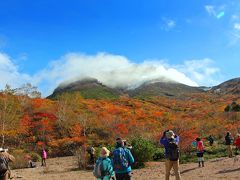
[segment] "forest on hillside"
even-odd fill
[[[122,97],[115,99],[84,99],[79,92],[65,93],[60,95],[54,100],[41,98],[35,87],[28,84],[16,89],[12,89],[8,86],[0,93],[0,120],[1,146],[16,149],[24,149],[30,151],[39,151],[43,146],[47,148],[50,156],[60,156],[71,155],[71,150],[84,146],[99,146],[113,144],[116,137],[120,136],[127,139],[132,139],[139,137],[157,144],[163,131],[167,129],[171,129],[181,136],[181,151],[186,152],[191,148],[191,143],[197,136],[204,137],[212,135],[217,139],[221,139],[225,134],[226,131],[230,131],[235,135],[239,131],[240,123],[240,112],[226,111],[225,108],[237,98],[233,95],[221,95],[209,93],[197,93],[178,98],[160,97],[151,97],[144,99]]]

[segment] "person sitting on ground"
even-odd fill
[[[233,138],[231,137],[231,133],[228,131],[225,137],[225,145],[227,145],[228,157],[231,158],[233,157],[232,146]]]
[[[36,163],[31,160],[32,159],[29,159],[28,164],[28,168],[36,168]]]
[[[100,156],[96,162],[93,173],[95,177],[99,180],[106,180],[115,179],[114,176],[113,165],[111,159],[109,159],[109,156],[110,152],[106,147],[102,147],[101,151],[101,155]]]
[[[14,162],[15,160],[14,156],[10,155],[7,151],[9,150],[1,148],[0,149],[0,180],[6,180],[10,178],[11,178],[11,172],[9,166],[9,162]]]
[[[203,159],[204,152],[204,148],[203,141],[200,141],[202,140],[198,137],[197,139],[196,137],[196,140],[197,154],[199,167],[201,167],[201,163],[203,168],[204,166],[204,157]]]
[[[116,176],[116,179],[119,180],[131,180],[131,173],[132,169],[131,166],[134,162],[134,158],[130,150],[124,146],[124,140],[120,137],[116,139],[116,146],[112,154],[113,156],[113,163]]]
[[[165,176],[165,180],[169,180],[171,168],[172,169],[173,167],[176,179],[176,180],[180,180],[181,178],[179,168],[179,146],[178,148],[179,140],[179,136],[175,135],[173,131],[171,130],[167,130],[163,132],[163,135],[160,140],[160,143],[164,146],[165,150],[165,155],[166,159],[165,164],[165,172],[166,170]]]
[[[240,150],[240,134],[237,134],[237,138],[234,142],[233,144],[236,146],[236,154],[238,154],[238,150]]]

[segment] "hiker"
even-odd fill
[[[28,168],[36,168],[36,163],[30,159],[29,158],[28,164]]]
[[[42,157],[41,155],[42,159],[42,165],[40,166],[46,166],[47,153],[45,149],[43,147],[42,152]]]
[[[110,152],[106,147],[102,147],[101,151],[101,155],[100,156],[96,162],[93,173],[95,177],[99,180],[108,180],[112,179],[112,180],[116,179],[114,177],[113,165],[111,159],[109,159],[109,156]]]
[[[94,164],[95,160],[95,150],[92,146],[88,148],[87,151],[88,152],[90,156],[89,160],[89,164]]]
[[[236,156],[238,154],[238,150],[240,150],[240,134],[237,134],[237,137],[233,144],[236,146]]]
[[[198,137],[197,139],[196,137],[196,140],[197,154],[199,167],[201,167],[201,163],[203,168],[204,166],[204,157],[203,159],[204,152],[204,148],[203,141]]]
[[[228,131],[225,137],[225,145],[227,145],[228,156],[229,158],[233,157],[232,145],[233,139],[231,136],[231,133]]]
[[[116,141],[116,147],[113,152],[113,162],[116,178],[116,180],[131,180],[131,170],[132,172],[131,166],[134,162],[134,158],[133,158],[132,154],[128,148],[124,147],[124,141],[126,141],[121,138],[117,138]]]
[[[175,135],[173,131],[171,130],[168,130],[164,131],[163,135],[160,140],[160,143],[164,146],[165,150],[165,158],[166,156],[165,167],[166,172],[165,175],[165,180],[169,180],[170,174],[171,169],[173,168],[176,178],[176,180],[180,180],[181,179],[180,175],[179,166],[179,146],[178,148],[179,140],[179,136]]]
[[[214,142],[214,139],[211,134],[208,138],[209,145],[212,146]]]
[[[6,180],[10,178],[11,178],[11,173],[8,163],[10,162],[14,162],[15,160],[15,158],[7,152],[7,149],[0,148],[0,180]]]

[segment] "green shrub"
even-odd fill
[[[138,138],[136,138],[132,139],[131,144],[133,148],[132,151],[134,157],[136,162],[136,166],[139,167],[139,166],[143,166],[144,162],[145,162],[149,161],[153,159],[153,155],[155,150],[155,147],[153,143],[147,140],[140,137]]]
[[[28,153],[32,160],[32,161],[36,162],[41,161],[41,156],[37,153],[33,152],[29,152],[31,153]]]
[[[165,157],[165,153],[163,152],[165,152],[164,148],[156,148],[154,153],[153,156],[153,160],[157,161],[158,160],[164,159]]]

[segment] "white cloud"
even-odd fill
[[[224,12],[225,6],[225,5],[217,7],[212,5],[207,5],[206,4],[205,9],[209,15],[214,17],[218,19],[220,19],[225,16],[225,10]]]
[[[174,81],[193,86],[197,86],[200,85],[215,82],[213,77],[219,70],[210,65],[212,61],[208,59],[191,61],[187,61],[182,65],[171,65],[162,60],[147,60],[141,63],[135,63],[123,56],[104,53],[99,53],[95,55],[89,55],[78,53],[69,53],[58,60],[52,61],[48,66],[31,77],[28,75],[19,72],[17,67],[6,54],[0,54],[0,83],[1,89],[7,83],[16,87],[17,87],[27,82],[37,85],[44,95],[48,95],[62,82],[79,80],[88,77],[96,78],[97,79],[104,84],[113,87],[126,87],[130,88],[136,87],[147,81],[153,80]]]
[[[219,81],[217,81],[220,71],[220,69],[216,67],[214,67],[214,61],[210,59],[206,58],[205,59],[197,60],[193,60],[185,61],[184,64],[176,67],[179,71],[184,73],[185,74],[189,77],[196,82],[201,85],[210,86],[215,85],[219,83]]]
[[[174,28],[176,25],[175,21],[171,20],[167,21],[167,24],[168,28]]]
[[[206,4],[205,9],[208,13],[209,15],[216,16],[216,14],[215,7],[211,5],[207,5]]]
[[[176,21],[173,20],[168,18],[163,17],[162,19],[163,23],[162,28],[163,29],[166,31],[168,31],[174,29],[176,26]]]
[[[234,26],[235,31],[236,30],[240,30],[240,23],[235,23]]]
[[[0,89],[4,88],[5,85],[8,84],[12,86],[13,87],[17,87],[31,80],[30,76],[26,74],[22,73],[21,74],[18,70],[18,67],[11,61],[10,57],[3,53],[0,53]]]
[[[55,61],[46,69],[36,75],[35,78],[39,83],[43,82],[48,84],[48,87],[52,90],[59,84],[64,81],[82,79],[88,77],[96,78],[101,82],[109,86],[114,87],[120,86],[125,87],[136,87],[141,84],[149,80],[158,79],[162,78],[183,83],[188,85],[197,86],[197,83],[196,83],[182,73],[172,68],[167,68],[163,65],[154,62],[146,61],[140,64],[133,63],[124,56],[115,55],[104,53],[99,53],[95,56],[91,56],[82,54],[71,53],[63,57],[59,60]]]

